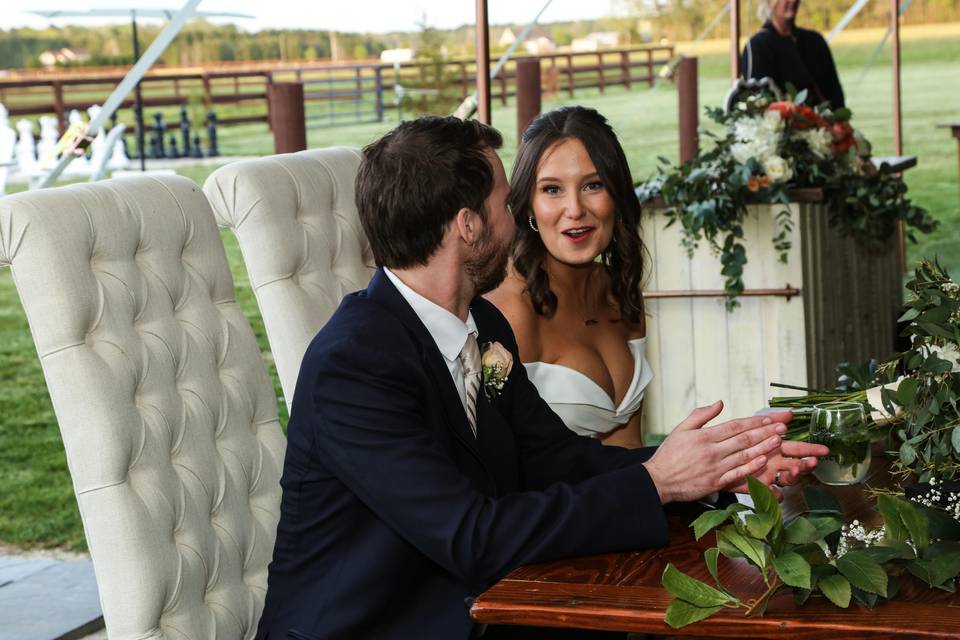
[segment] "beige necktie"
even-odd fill
[[[473,333],[469,333],[463,348],[460,353],[459,358],[464,371],[465,407],[469,424],[475,437],[477,436],[477,406],[478,394],[482,380],[482,370],[480,353],[476,337]]]

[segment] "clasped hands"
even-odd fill
[[[747,492],[746,477],[753,476],[772,488],[778,497],[782,497],[777,487],[796,483],[801,476],[815,468],[818,458],[829,454],[829,449],[823,445],[781,440],[792,415],[789,411],[733,420],[710,427],[704,426],[722,411],[723,404],[719,401],[710,406],[697,408],[671,433],[644,464],[656,486],[662,503],[697,500],[719,491]]]

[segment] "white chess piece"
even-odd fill
[[[105,164],[107,160],[106,155],[109,151],[106,147],[106,134],[101,126],[96,132],[88,131],[88,135],[95,135],[94,139],[91,144],[91,148],[90,165],[95,169]],[[87,112],[90,118],[90,123],[95,120],[102,110],[101,106],[95,104],[88,108]]]
[[[0,102],[0,196],[5,195],[5,187],[8,174],[10,169],[9,164],[13,161],[17,138],[16,132],[10,127],[8,117],[8,111]]]
[[[55,150],[59,137],[57,117],[52,116],[40,116],[40,140],[37,146],[37,155],[39,168],[44,169],[51,169],[57,164],[57,156]]]
[[[16,146],[16,159],[19,173],[24,176],[29,176],[37,169],[37,162],[35,152],[35,142],[33,134],[33,121],[22,119],[17,122],[17,129],[19,133],[19,137]]]
[[[114,130],[120,129],[120,133],[117,136],[112,146],[110,159],[107,166],[111,170],[120,169],[124,169],[128,167],[130,162],[123,143],[123,134],[125,126],[123,123],[117,123],[108,135],[108,139]],[[109,139],[107,145],[109,148]]]
[[[92,170],[91,164],[85,154],[81,154],[72,161],[65,171],[65,173],[74,174],[89,175]],[[71,127],[75,125],[82,126],[85,132],[86,124],[80,112],[74,109],[70,111],[68,118],[69,123]]]

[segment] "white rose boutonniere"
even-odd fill
[[[482,378],[484,393],[488,400],[492,400],[501,392],[512,369],[513,361],[512,354],[498,342],[485,343],[482,350]]]

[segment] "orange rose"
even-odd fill
[[[782,120],[787,120],[791,114],[795,111],[796,107],[793,103],[784,101],[773,102],[768,108],[767,111],[776,111],[780,113]]]
[[[747,185],[749,191],[753,192],[757,192],[760,187],[760,180],[757,176],[753,176],[749,178]]]
[[[773,182],[772,178],[767,175],[762,175],[759,180],[761,188],[766,188],[770,186]]]

